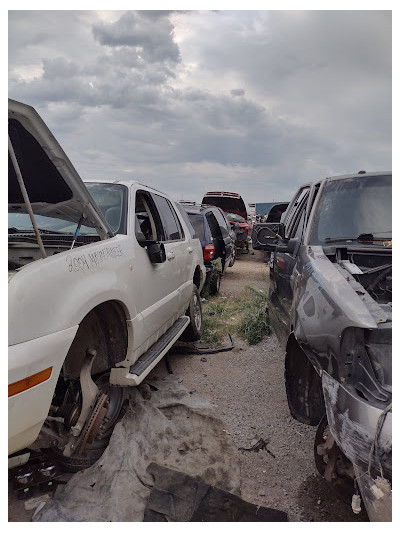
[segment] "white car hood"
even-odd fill
[[[102,239],[113,235],[111,230],[80,177],[65,153],[37,112],[31,106],[9,99],[9,112],[8,129],[10,138],[33,210],[34,214],[58,218],[78,223],[83,215],[85,226],[96,227]],[[27,212],[14,167],[9,154],[8,190],[9,212],[22,213]]]

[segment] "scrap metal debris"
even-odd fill
[[[26,500],[44,493],[54,491],[59,484],[66,483],[61,479],[62,473],[56,464],[47,460],[43,454],[37,453],[32,455],[28,463],[10,470],[9,474],[11,479],[12,487],[16,494],[18,500]]]
[[[235,347],[232,337],[230,333],[228,334],[230,341],[230,346],[225,346],[214,348],[198,346],[200,345],[197,343],[186,343],[178,342],[174,345],[173,350],[183,350],[187,353],[207,354],[211,354],[229,351],[233,350]]]
[[[251,446],[247,448],[243,447],[241,447],[237,448],[241,451],[250,451],[257,452],[261,450],[264,450],[268,452],[271,456],[275,458],[275,456],[267,447],[270,441],[270,439],[265,440],[262,438],[258,439],[253,439],[251,442]]]

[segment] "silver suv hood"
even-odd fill
[[[83,215],[85,226],[96,227],[102,239],[113,235],[111,230],[80,177],[65,153],[37,112],[31,106],[9,99],[8,104],[9,110],[8,127],[9,135],[33,210],[34,214],[58,218],[78,223]],[[9,212],[23,213],[27,212],[14,167],[9,154],[8,191]]]

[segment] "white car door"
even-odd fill
[[[162,196],[149,191],[138,189],[135,193],[135,212],[130,214],[135,217],[136,235],[139,245],[135,247],[135,269],[140,269],[140,277],[141,283],[135,287],[136,299],[136,311],[141,314],[141,321],[140,330],[134,334],[134,347],[138,347],[137,341],[141,343],[151,337],[153,342],[160,331],[168,324],[177,319],[179,315],[181,286],[187,282],[187,272],[185,272],[185,266],[188,261],[185,257],[184,252],[187,245],[181,226],[169,200]],[[159,263],[151,262],[145,244],[146,240],[160,242],[164,245],[166,257],[164,262]]]

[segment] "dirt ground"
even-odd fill
[[[250,448],[253,441],[261,438],[268,443],[265,451],[239,451],[240,455],[243,499],[260,506],[271,507],[287,512],[290,521],[323,522],[356,522],[369,521],[364,509],[358,516],[352,512],[350,502],[344,503],[334,494],[314,466],[313,446],[316,428],[303,425],[292,418],[287,405],[284,382],[284,353],[274,334],[251,348],[237,337],[233,338],[235,347],[232,351],[205,355],[183,355],[172,351],[169,358],[173,372],[183,376],[185,386],[207,397],[218,411],[238,448]],[[246,255],[240,255],[233,267],[229,268],[221,283],[221,296],[237,296],[247,284],[265,291],[268,287],[269,269],[260,250]],[[153,372],[158,375],[164,368],[160,364]]]
[[[255,440],[262,439],[267,443],[266,449],[251,451],[239,450],[242,498],[254,504],[288,512],[289,522],[358,522],[369,521],[364,509],[358,516],[351,511],[350,502],[344,503],[335,495],[317,472],[314,465],[313,448],[315,428],[306,426],[296,421],[291,417],[287,406],[283,376],[284,368],[284,353],[273,334],[257,345],[251,347],[236,337],[232,338],[236,347],[231,351],[208,354],[188,354],[174,348],[168,356],[173,373],[182,375],[185,388],[196,391],[209,399],[225,423],[238,449],[251,447]],[[247,284],[266,291],[268,282],[268,267],[261,252],[256,251],[247,255],[240,255],[233,267],[229,268],[221,283],[221,297],[237,296]],[[34,510],[25,510],[24,502],[17,501],[11,490],[9,496],[9,521],[30,521]],[[149,376],[163,377],[167,372],[166,366],[162,361]]]

